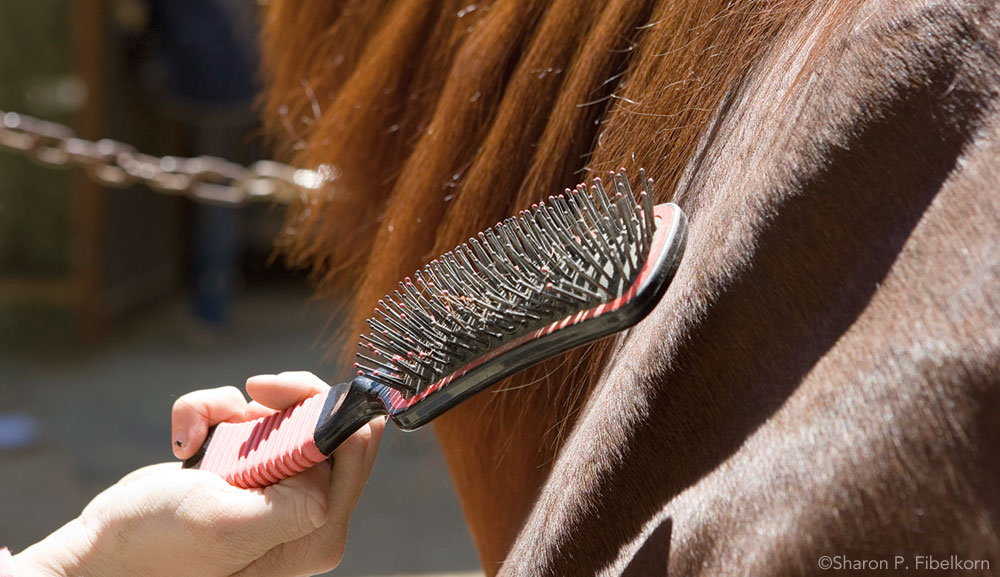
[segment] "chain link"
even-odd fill
[[[95,181],[107,187],[123,188],[140,183],[158,192],[189,197],[196,202],[228,206],[241,206],[253,202],[268,202],[286,204],[315,192],[334,177],[331,167],[322,166],[317,170],[302,169],[268,160],[258,161],[247,167],[213,156],[184,157],[147,155],[124,143],[109,139],[94,141],[79,138],[70,127],[18,113],[0,111],[0,148],[22,153],[40,165],[56,168],[81,167]]]

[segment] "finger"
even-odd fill
[[[318,393],[329,389],[328,385],[312,373],[303,371],[285,372],[276,375],[260,375],[249,378],[246,383],[246,389],[251,398],[263,405],[275,409],[284,409]]]
[[[235,387],[228,386],[218,388],[195,391],[184,395],[175,401],[172,412],[172,442],[174,455],[181,460],[191,457],[204,442],[209,428],[221,422],[229,420],[241,420],[248,404],[242,393]]]
[[[274,409],[263,405],[255,401],[251,401],[247,406],[244,412],[244,420],[252,420],[268,416],[276,412]]]
[[[238,494],[239,503],[216,500],[217,512],[216,525],[224,533],[241,536],[244,544],[261,555],[284,543],[294,541],[312,533],[327,522],[328,503],[326,494],[330,467],[322,463],[299,474],[263,489],[255,490],[246,490],[228,487]]]
[[[328,520],[323,526],[301,538],[276,547],[236,575],[240,577],[276,577],[326,572],[339,564],[344,553],[349,519],[355,507],[372,468],[386,421],[380,417],[359,430],[335,451],[328,490]]]
[[[345,535],[348,522],[373,467],[386,422],[383,416],[372,421],[357,431],[334,451],[329,490],[329,517],[331,522],[342,522]],[[353,489],[353,493],[349,489]]]
[[[231,577],[290,577],[304,575],[314,575],[327,572],[339,565],[344,553],[346,538],[332,539],[326,535],[327,531],[320,529],[293,541],[287,542],[271,549],[240,571]]]

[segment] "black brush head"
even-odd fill
[[[679,264],[686,237],[686,218],[675,204],[651,205],[651,182],[642,175],[643,191],[635,195],[623,170],[609,178],[609,189],[597,178],[589,189],[583,184],[496,225],[424,267],[378,303],[375,316],[368,320],[372,332],[361,337],[357,376],[284,411],[254,421],[219,424],[199,453],[184,465],[202,467],[222,475],[231,483],[246,487],[266,486],[322,461],[356,431],[376,417],[388,414],[403,430],[419,427],[487,386],[530,365],[606,335],[630,327],[648,314],[660,299]]]
[[[395,421],[403,428],[415,429],[462,400],[506,376],[559,353],[635,324],[656,305],[678,266],[686,234],[686,220],[679,208],[671,204],[652,206],[652,182],[640,171],[642,190],[635,195],[623,170],[610,174],[608,189],[600,179],[552,197],[472,238],[401,282],[398,289],[381,299],[375,315],[367,321],[372,332],[361,336],[356,366],[359,376],[370,380]]]

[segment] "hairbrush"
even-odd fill
[[[287,409],[252,422],[218,424],[196,455],[184,462],[186,466],[215,472],[237,487],[263,487],[300,472],[324,460],[355,431],[377,416],[387,416],[403,430],[414,430],[498,380],[552,356],[634,325],[650,312],[663,295],[678,266],[684,249],[687,227],[685,214],[673,203],[652,206],[652,181],[640,170],[642,190],[634,194],[624,169],[610,174],[609,191],[599,178],[539,203],[467,241],[400,282],[397,289],[380,300],[368,324],[371,331],[360,338],[355,377]]]

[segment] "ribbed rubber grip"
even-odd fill
[[[301,472],[328,458],[315,446],[314,433],[329,391],[316,395],[294,406],[264,418],[242,423],[221,423],[215,427],[198,468],[219,474],[232,485],[244,488],[264,487]]]

